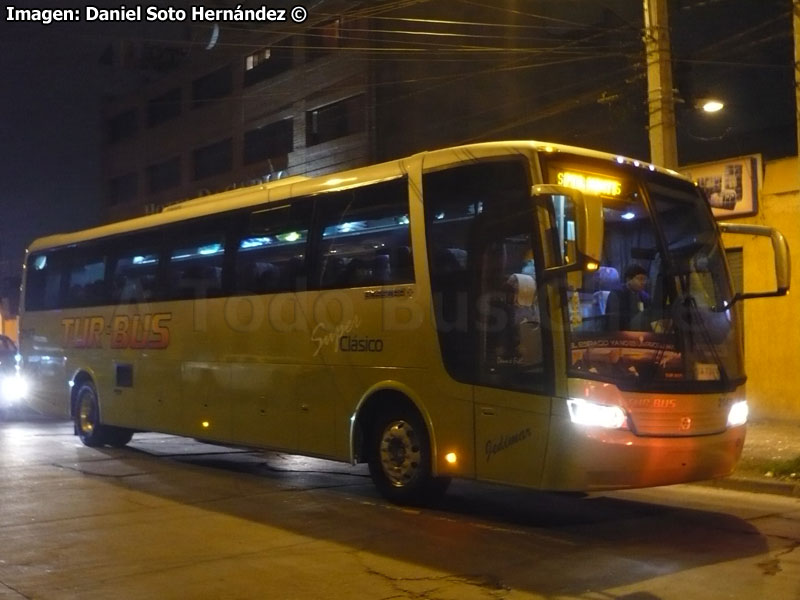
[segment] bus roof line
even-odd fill
[[[441,159],[451,157],[453,163],[459,162],[464,152],[481,154],[494,150],[527,148],[532,151],[551,154],[560,152],[642,167],[674,176],[686,177],[674,171],[655,166],[647,162],[580,147],[529,140],[516,140],[478,143],[420,152],[398,159],[338,172],[311,177],[297,175],[264,184],[255,185],[192,199],[165,207],[161,212],[106,224],[75,232],[63,232],[37,238],[29,246],[29,250],[60,247],[88,240],[102,238],[146,229],[182,220],[245,207],[263,202],[279,201],[299,195],[312,195],[326,191],[336,191],[402,176],[406,174],[405,166],[410,161],[421,160],[423,165],[427,157]],[[219,210],[211,209],[214,204],[219,204]]]
[[[221,202],[249,194],[257,190],[262,190],[266,192],[281,186],[290,185],[310,178],[302,175],[296,175],[287,178],[248,186],[195,198],[168,205],[161,210],[161,213],[169,212],[175,210],[184,209],[217,202]]]

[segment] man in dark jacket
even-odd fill
[[[645,290],[648,278],[646,270],[640,265],[635,263],[628,266],[624,273],[624,288],[611,291],[607,300],[606,313],[609,330],[629,330],[638,331],[651,329],[646,321],[645,312],[649,307],[650,303],[649,297]]]

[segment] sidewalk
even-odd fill
[[[729,477],[711,482],[713,486],[750,491],[786,495],[800,497],[800,423],[789,423],[782,421],[749,421],[743,454],[735,470]]]

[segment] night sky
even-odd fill
[[[101,60],[110,43],[122,36],[153,39],[170,33],[154,24],[58,23],[47,25],[6,22],[5,5],[0,20],[0,207],[0,277],[16,273],[26,244],[36,236],[94,225],[98,222],[101,194],[102,96],[142,75],[111,68]],[[795,154],[794,105],[790,0],[672,0],[670,4],[675,58],[675,81],[681,103],[677,107],[681,164],[760,151],[768,158]],[[730,110],[715,121],[701,120],[693,107],[694,99],[711,94],[723,95]],[[582,0],[617,12],[622,4],[628,12],[619,16],[640,27],[641,1]],[[14,5],[23,8],[68,6],[68,2],[22,2]],[[547,3],[530,1],[530,10],[539,9]],[[95,5],[118,7],[120,2],[99,2]],[[643,78],[628,85],[646,86]],[[488,5],[491,0],[476,0]]]
[[[677,104],[679,163],[684,164],[761,152],[766,159],[796,154],[793,52],[791,0],[673,0],[669,24],[673,30],[673,76],[677,94]],[[726,102],[726,109],[714,116],[696,110],[695,102],[708,96],[717,96]]]
[[[101,145],[103,137],[102,107],[104,96],[130,88],[142,80],[142,74],[113,67],[108,60],[109,45],[120,39],[168,39],[175,34],[174,27],[150,23],[52,23],[48,25],[7,21],[5,11],[0,17],[0,79],[3,91],[0,97],[0,189],[0,277],[18,272],[26,245],[35,237],[98,225],[101,196]],[[86,3],[23,1],[13,5],[22,8],[59,8],[73,6],[83,7]],[[90,3],[94,6],[119,7],[120,2],[102,0]]]
[[[99,115],[102,74],[98,64],[99,39],[66,30],[74,28],[0,22],[0,69],[3,91],[0,97],[0,203],[3,212],[0,227],[0,250],[3,261],[20,261],[22,248],[35,236],[58,229],[72,229],[90,224],[95,219],[99,200]],[[8,266],[4,265],[3,273],[8,273]]]
[[[5,21],[5,13],[0,21],[0,73],[3,89],[0,99],[0,204],[3,213],[0,223],[0,248],[3,276],[11,275],[21,262],[25,246],[36,236],[88,227],[97,223],[100,203],[101,162],[100,147],[102,132],[101,114],[103,95],[118,76],[110,67],[102,65],[100,59],[119,29],[107,24],[57,23],[46,25]],[[43,3],[17,3],[21,7],[54,7]]]

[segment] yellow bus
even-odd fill
[[[136,431],[158,431],[220,443],[272,449],[368,465],[375,484],[393,502],[419,502],[443,492],[453,476],[551,490],[593,490],[660,485],[719,477],[730,473],[742,450],[747,417],[740,298],[785,294],[789,284],[788,248],[780,233],[763,226],[717,225],[702,193],[688,179],[649,164],[575,147],[521,141],[477,144],[417,154],[403,159],[317,178],[297,177],[184,202],[154,215],[33,241],[26,255],[20,326],[21,367],[30,384],[29,402],[41,411],[74,419],[75,432],[86,445],[124,446]],[[735,294],[720,237],[721,230],[771,238],[775,257],[775,290]]]

